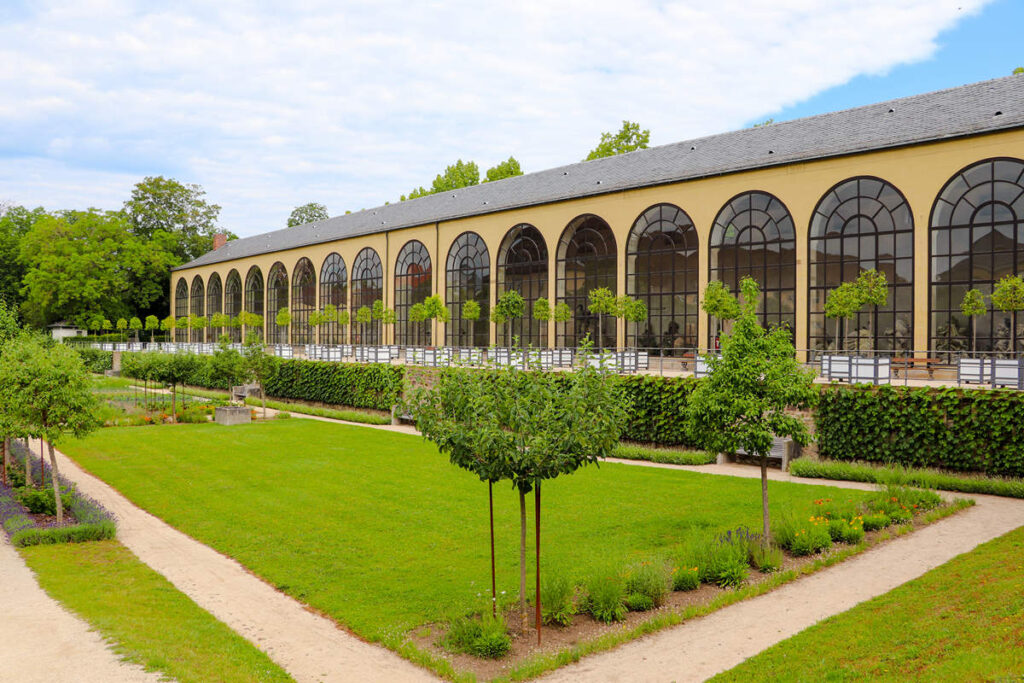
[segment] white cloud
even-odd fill
[[[203,185],[211,200],[223,205],[223,224],[243,236],[282,226],[292,206],[318,200],[335,213],[378,205],[428,181],[455,158],[474,159],[484,168],[514,154],[529,171],[582,159],[603,130],[613,130],[626,118],[650,127],[655,145],[730,129],[860,75],[882,73],[896,65],[928,58],[939,34],[987,0],[721,0],[717,2],[600,2],[527,0],[519,3],[293,2],[285,9],[234,1],[174,3],[174,9],[148,9],[146,3],[70,0],[29,4],[22,15],[0,16],[0,198],[55,208],[98,205],[115,209],[143,175],[163,174]]]

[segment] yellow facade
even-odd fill
[[[401,229],[174,271],[171,280],[171,312],[175,311],[175,288],[182,277],[190,287],[197,274],[207,283],[214,272],[225,282],[230,271],[236,268],[243,282],[251,265],[259,266],[265,279],[275,262],[282,262],[290,278],[295,265],[302,256],[312,260],[319,280],[320,269],[327,255],[335,251],[344,259],[350,279],[356,254],[367,246],[374,248],[382,260],[385,306],[394,308],[393,280],[396,256],[407,240],[420,240],[431,253],[434,292],[445,296],[445,264],[450,246],[460,234],[469,231],[479,234],[486,242],[491,260],[490,306],[495,305],[498,250],[508,230],[521,223],[533,224],[543,235],[548,247],[548,300],[556,302],[556,249],[565,227],[578,215],[592,213],[607,221],[615,236],[617,251],[617,292],[626,293],[626,247],[629,230],[647,207],[665,202],[682,208],[692,220],[699,234],[699,291],[703,291],[709,276],[709,240],[711,227],[719,211],[734,196],[754,190],[770,193],[783,202],[794,220],[796,235],[796,315],[795,344],[798,349],[808,348],[808,234],[812,213],[824,194],[840,181],[859,176],[875,176],[893,185],[904,195],[914,217],[914,308],[913,349],[926,349],[929,345],[929,219],[936,197],[949,179],[969,164],[995,157],[1024,158],[1024,128],[995,133],[784,165],[546,204]],[[701,314],[698,335],[702,345],[708,337],[708,318]],[[621,321],[617,332],[620,347],[624,343],[624,327]],[[549,344],[554,345],[555,325],[548,325]],[[490,336],[493,344],[496,339],[492,322]]]

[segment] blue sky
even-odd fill
[[[624,118],[652,129],[651,144],[663,144],[743,127],[770,117],[784,120],[1001,76],[1024,62],[1017,29],[1024,24],[1024,4],[1018,0],[675,0],[527,0],[502,4],[457,0],[415,3],[392,0],[295,0],[289,3],[187,0],[166,4],[127,0],[0,1],[0,202],[59,208],[118,208],[143,176],[162,175],[203,186],[209,200],[222,205],[221,224],[244,236],[283,227],[292,208],[312,200],[326,204],[332,215],[393,201],[458,159],[476,160],[483,170],[515,154],[527,172],[581,160],[604,131],[617,129]]]

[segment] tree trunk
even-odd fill
[[[496,592],[495,548],[494,531],[493,493],[493,482],[488,481],[490,523],[491,559],[492,581],[492,614],[495,618],[497,613]]]
[[[763,531],[762,544],[767,549],[770,543],[771,538],[768,499],[768,485],[767,470],[768,458],[766,453],[763,453],[760,458],[763,518]]]
[[[176,408],[176,384],[172,382],[172,423],[175,424],[177,423]]]
[[[600,353],[603,353],[603,314],[598,313],[598,325],[597,334],[599,350]]]
[[[976,339],[977,331],[976,320],[976,316],[971,319],[970,323],[972,328],[972,335],[971,356],[975,355],[976,351]]]
[[[25,472],[25,485],[29,487],[34,487],[30,466],[31,467],[29,442],[28,437],[24,439],[26,449],[24,461],[25,460],[24,466]]]
[[[58,468],[55,456],[54,448],[52,442],[47,442],[51,466],[51,477],[53,489],[55,497],[57,524],[60,525],[63,521],[63,504],[61,498],[58,479]],[[41,446],[43,441],[41,438]]]
[[[525,632],[528,628],[528,618],[527,614],[525,593],[526,587],[526,544],[527,524],[526,511],[525,494],[520,488],[519,492],[520,502],[520,520],[521,524],[520,535],[520,610],[522,631]]]
[[[40,487],[45,487],[45,464],[44,443],[42,437],[40,437],[40,462],[41,466]]]
[[[840,319],[838,316],[836,319],[836,335],[835,339],[836,345],[836,352],[840,352]]]
[[[467,346],[471,348],[475,346],[475,322],[470,320],[469,333],[469,342]]]
[[[536,573],[535,612],[535,618],[537,634],[537,643],[539,647],[541,643],[542,618],[541,615],[541,586],[540,563],[541,513],[541,484],[539,479],[534,489],[535,495],[535,528],[536,532],[535,545]]]
[[[261,398],[262,410],[262,419],[267,420],[266,405],[266,397],[265,392],[261,378],[258,382],[259,384]]]
[[[2,448],[2,482],[5,487],[8,483],[8,459],[9,439],[5,437],[0,448]]]

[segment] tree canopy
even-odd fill
[[[146,178],[134,186],[130,199],[124,202],[124,212],[135,235],[142,238],[151,238],[161,231],[174,237],[173,251],[181,264],[212,250],[214,233],[227,231],[218,230],[217,223],[221,207],[205,200],[205,191],[197,184],[183,184],[173,179],[157,176]],[[233,234],[228,233],[229,239],[234,238]]]
[[[311,202],[297,207],[291,212],[287,222],[287,227],[294,227],[313,222],[325,220],[329,218],[328,210],[325,205],[315,202]]]
[[[483,182],[491,182],[514,176],[518,176],[523,174],[520,164],[512,155],[508,160],[499,163],[493,167],[487,170]]]
[[[584,161],[613,156],[641,149],[646,149],[649,143],[650,135],[650,129],[641,130],[639,123],[624,120],[620,129],[616,133],[606,132],[601,133],[600,143],[587,155]]]

